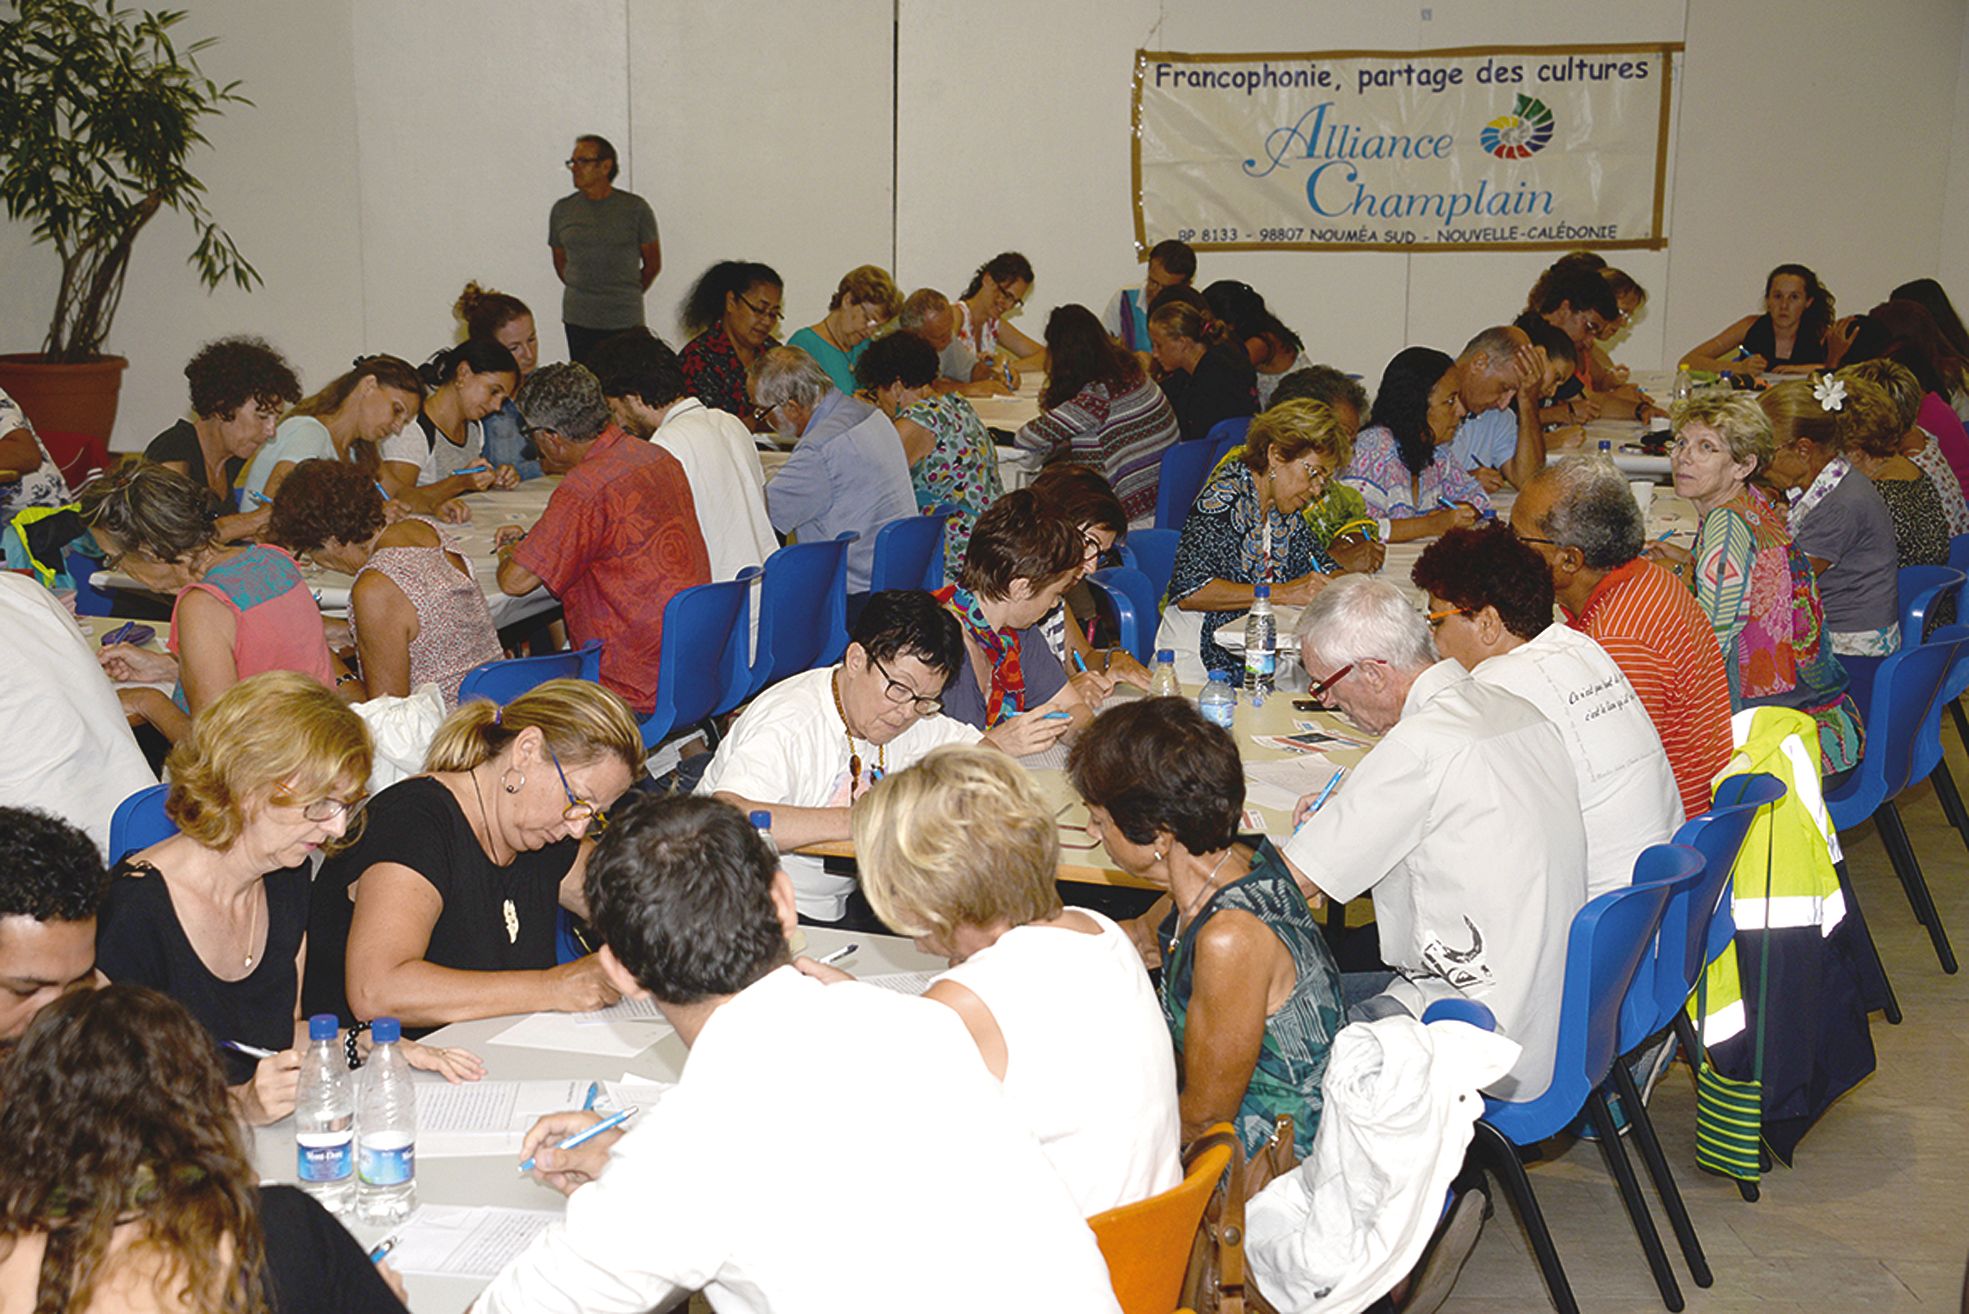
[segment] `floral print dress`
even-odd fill
[[[940,394],[923,399],[902,410],[897,418],[921,425],[934,435],[935,445],[912,470],[912,482],[919,509],[928,510],[945,503],[957,509],[946,524],[946,579],[956,579],[977,518],[1003,494],[995,449],[976,412],[966,400],[955,394]]]

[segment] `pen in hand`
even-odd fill
[[[567,1150],[575,1148],[605,1132],[619,1127],[638,1112],[637,1106],[630,1106],[582,1131],[563,1139],[554,1148],[558,1150]],[[534,1170],[536,1158],[530,1157],[519,1165],[519,1172],[523,1174]]]
[[[368,1255],[369,1261],[373,1264],[381,1263],[384,1259],[394,1248],[397,1243],[397,1238],[393,1235],[386,1238],[370,1251]]]
[[[857,951],[859,947],[858,943],[852,942],[816,960],[820,965],[831,965],[846,959]]]

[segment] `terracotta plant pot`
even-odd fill
[[[122,373],[128,365],[127,358],[112,356],[81,364],[48,363],[40,354],[0,354],[0,387],[20,406],[37,430],[83,434],[108,440],[116,417]]]

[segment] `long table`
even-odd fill
[[[488,1080],[613,1080],[628,1075],[674,1083],[682,1072],[687,1050],[675,1033],[663,1027],[658,1042],[631,1058],[608,1058],[580,1052],[491,1044],[490,1039],[519,1019],[503,1017],[447,1025],[426,1037],[424,1043],[468,1048],[485,1059]],[[565,1198],[516,1171],[516,1159],[502,1156],[422,1158],[416,1167],[419,1203],[499,1206],[537,1210],[562,1208]],[[820,955],[854,942],[857,952],[836,965],[857,975],[943,969],[948,963],[920,952],[906,938],[803,927],[807,952]],[[482,1284],[472,1279],[407,1276],[411,1310],[421,1314],[458,1314],[477,1296]],[[297,1178],[292,1118],[255,1130],[253,1152],[262,1181],[293,1183]],[[361,1224],[351,1217],[344,1221],[366,1247],[379,1242],[390,1229]],[[417,1081],[442,1081],[431,1074],[415,1073]]]

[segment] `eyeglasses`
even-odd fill
[[[942,697],[923,695],[904,683],[894,678],[881,662],[871,657],[871,664],[885,680],[885,695],[889,702],[898,705],[909,703],[920,716],[931,716],[942,712],[944,705]]]
[[[1022,307],[1024,302],[1024,297],[1013,293],[1008,286],[999,285],[997,290],[1000,297],[1010,302],[1010,309],[1016,310]]]
[[[593,165],[605,162],[603,158],[598,156],[585,157],[575,156],[565,161],[565,165],[571,168],[583,165]]]
[[[1426,617],[1427,621],[1432,629],[1439,628],[1444,621],[1455,615],[1466,614],[1466,608],[1452,605],[1439,610],[1429,612]]]
[[[1510,531],[1519,542],[1528,545],[1537,545],[1542,544],[1556,547],[1561,546],[1557,541],[1552,539],[1527,535],[1519,531],[1515,525],[1509,525]]]
[[[746,306],[748,310],[755,315],[773,322],[779,321],[783,316],[782,308],[775,306],[763,307],[755,304],[748,298],[741,294],[734,294],[736,300]]]
[[[1308,698],[1315,701],[1324,701],[1324,695],[1335,685],[1355,669],[1357,663],[1348,663],[1324,679],[1316,682],[1308,689]]]
[[[342,817],[352,816],[366,801],[366,797],[359,797],[347,800],[332,798],[318,799],[301,807],[301,814],[306,820],[316,823],[327,823]],[[273,801],[284,806],[293,806],[292,802],[276,797]]]
[[[608,828],[609,820],[606,810],[601,806],[574,794],[556,753],[544,742],[568,802],[563,811],[563,819],[572,824],[586,822],[593,833],[603,833]]]

